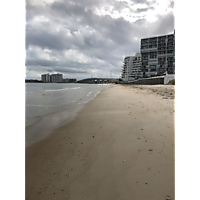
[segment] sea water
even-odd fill
[[[84,104],[88,102],[92,99],[102,90],[110,87],[110,85],[102,84],[91,84],[61,83],[26,83],[25,88],[25,101],[26,105],[25,110],[26,137],[26,144],[27,146],[44,138],[50,134],[52,130],[61,125],[68,122],[73,119],[78,111],[82,108]]]

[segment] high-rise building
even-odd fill
[[[57,83],[62,82],[63,78],[63,74],[62,74],[56,73],[58,74],[54,74],[50,75],[50,82],[55,83]]]
[[[46,83],[49,83],[50,81],[50,77],[49,73],[47,74],[45,74],[41,75],[41,80]]]
[[[48,74],[50,73],[41,75],[41,80],[46,83],[50,83],[48,82],[54,83],[58,83],[63,82],[63,74],[58,74],[60,73],[50,75]]]
[[[141,69],[141,55],[140,53],[136,53],[136,54],[133,58],[133,65],[131,69],[130,78],[136,79],[141,78],[142,74]]]
[[[138,52],[135,56],[128,56],[124,58],[124,62],[122,63],[124,63],[122,67],[122,73],[121,77],[123,80],[124,81],[132,81],[140,77],[141,77],[142,73],[141,72],[141,56]]]
[[[160,36],[148,38],[141,39],[141,44],[140,49],[142,58],[141,60],[142,64],[141,69],[144,77],[148,77],[161,74],[167,71],[169,73],[175,73],[175,31],[174,34]]]
[[[129,76],[131,74],[131,70],[133,66],[133,56],[126,56],[124,59],[123,63],[124,63],[122,67],[122,73],[121,78],[124,80],[122,81],[127,81],[131,80]]]

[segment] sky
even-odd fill
[[[101,78],[109,78],[107,77],[117,78],[121,77],[121,73],[123,62],[125,56],[133,56],[140,51],[140,42],[141,38],[150,37],[161,35],[170,34],[174,32],[174,1],[170,0],[77,0],[59,0],[55,1],[51,0],[26,0],[25,8],[26,14],[25,37],[25,46],[26,50],[25,63],[26,68],[25,75],[25,79],[36,79],[41,80],[41,74],[45,74],[62,73],[64,78],[76,78],[77,80],[94,77]]]

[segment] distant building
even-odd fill
[[[138,52],[135,56],[128,56],[124,58],[124,62],[122,63],[124,63],[122,67],[122,73],[121,77],[123,80],[124,81],[132,81],[142,76],[141,69],[141,56]]]
[[[58,74],[54,74],[48,75],[50,74],[45,74],[41,75],[41,78],[42,82],[47,83],[72,83],[76,82],[76,79],[68,79],[70,78],[63,79],[63,74],[56,73]]]
[[[25,83],[43,83],[43,81],[35,79],[25,79]]]
[[[69,83],[69,78],[65,78],[67,79],[63,79],[63,83]]]
[[[142,57],[141,61],[142,63],[141,69],[144,77],[148,77],[161,74],[167,71],[169,73],[175,73],[175,31],[174,34],[160,36],[148,38],[141,39],[141,45],[140,49]]]
[[[122,76],[121,76],[123,80],[123,81],[127,81],[130,80],[129,75],[131,72],[131,70],[133,66],[133,56],[126,56],[124,59],[123,63],[124,63],[122,67]]]
[[[54,74],[50,75],[50,82],[55,83],[61,83],[63,79],[63,74],[56,73],[58,74]]]
[[[135,79],[141,78],[142,74],[141,69],[141,55],[140,53],[136,53],[136,54],[133,58],[133,67],[131,68],[131,72],[129,76],[130,78]]]
[[[47,83],[51,82],[50,81],[50,77],[49,73],[47,74],[45,74],[41,75],[41,78],[42,82]]]
[[[76,79],[72,79],[66,78],[67,79],[63,79],[63,83],[72,83],[76,82]]]
[[[69,82],[72,83],[76,82],[76,79],[69,79]]]

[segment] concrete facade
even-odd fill
[[[41,80],[46,83],[49,83],[50,81],[50,77],[49,73],[47,74],[45,74],[41,75]]]
[[[123,81],[126,81],[133,80],[133,78],[130,78],[129,75],[131,74],[131,70],[133,66],[133,56],[126,56],[124,59],[123,63],[124,63],[122,67],[122,72],[121,79],[122,77]]]
[[[123,63],[124,63],[122,67],[122,73],[121,77],[123,80],[124,81],[132,81],[136,79],[141,77],[142,73],[141,72],[141,54],[138,53],[134,56],[129,56],[125,57]]]
[[[136,54],[133,58],[133,65],[131,69],[131,71],[130,78],[137,79],[142,77],[141,66],[141,55],[140,53],[136,53]]]
[[[170,80],[175,80],[175,74],[166,74],[165,78],[164,79],[164,84],[168,84]]]
[[[41,78],[42,82],[47,83],[51,83],[49,82],[54,83],[62,82],[63,78],[63,74],[58,74],[60,73],[50,75],[48,72],[47,74],[45,74],[41,75]]]
[[[159,75],[167,71],[172,74],[175,73],[175,31],[174,34],[160,36],[148,38],[141,39],[141,41],[140,50],[142,59],[141,60],[142,64],[141,68],[143,75],[143,77],[148,77],[152,76]]]
[[[50,75],[50,82],[55,83],[57,83],[62,82],[63,78],[63,74],[62,74],[56,73],[58,74],[54,74]]]
[[[162,84],[160,85],[164,84],[164,76],[161,76],[159,77],[145,78],[137,80],[127,83],[127,82],[121,84],[127,84],[142,85],[153,85]]]

